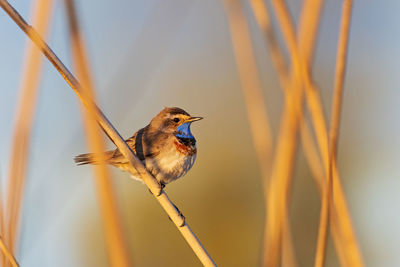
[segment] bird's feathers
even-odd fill
[[[186,112],[179,108],[165,108],[151,120],[150,124],[136,132],[132,137],[126,140],[126,142],[136,156],[145,166],[148,171],[161,183],[166,184],[177,179],[187,173],[194,163],[197,151],[196,146],[196,141],[190,131],[190,120],[201,118],[199,117],[192,117]],[[130,173],[132,177],[141,180],[136,170],[130,164],[118,148],[111,151],[104,152],[105,162]],[[74,160],[78,165],[91,164],[99,164],[99,157],[92,153],[78,155]]]
[[[138,158],[140,160],[143,162],[146,158],[150,158],[156,156],[160,151],[151,151],[153,152],[148,151],[146,143],[143,139],[144,137],[143,133],[149,128],[147,127],[141,129],[137,132],[131,137],[125,141],[127,144]],[[123,155],[118,148],[117,149],[104,152],[106,164],[118,165],[123,164],[128,164],[128,161]],[[98,156],[94,153],[88,153],[79,155],[74,158],[75,162],[79,165],[90,164],[99,164]]]

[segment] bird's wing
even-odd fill
[[[121,164],[128,163],[128,161],[120,151],[118,148],[114,150],[106,152],[110,156],[107,162],[111,164]],[[125,141],[134,153],[136,156],[137,154],[135,149],[136,137],[137,139],[137,134],[136,132],[133,136],[126,140]]]
[[[131,149],[133,152],[142,162],[147,158],[155,157],[158,153],[151,153],[146,151],[148,150],[144,147],[143,142],[143,135],[145,131],[145,128],[143,128],[138,131],[131,137],[125,141]],[[107,152],[105,152],[111,156],[107,159],[107,163],[114,164],[124,164],[128,163],[128,161],[118,148],[114,150]]]

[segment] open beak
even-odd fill
[[[192,122],[197,121],[203,119],[203,117],[191,117],[185,121],[185,123],[188,122]]]

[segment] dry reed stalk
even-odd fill
[[[270,13],[268,8],[264,0],[249,0],[257,23],[263,34],[265,38],[271,59],[275,69],[278,76],[278,80],[282,89],[286,89],[288,87],[289,75],[287,66],[284,54],[279,44],[271,22]]]
[[[256,151],[257,156],[263,179],[264,189],[264,196],[267,203],[267,186],[270,173],[270,166],[272,147],[272,136],[266,107],[259,78],[257,66],[252,46],[251,39],[247,24],[240,1],[232,0],[225,0],[224,2],[230,28],[231,38],[243,95],[245,100],[245,104],[251,131],[253,144]],[[286,253],[285,262],[288,266],[297,266],[290,234],[290,226],[288,216],[285,216],[284,221],[285,244],[284,249]],[[284,61],[277,57],[275,57],[277,64],[284,65]],[[256,5],[262,5],[262,2],[257,1]],[[266,22],[267,18],[262,21]]]
[[[236,63],[241,84],[242,91],[244,98],[253,142],[262,172],[264,178],[266,179],[269,174],[269,164],[272,147],[272,136],[267,109],[265,105],[256,62],[246,21],[239,1],[233,0],[226,0],[224,1],[228,16],[233,47]]]
[[[241,84],[242,91],[245,101],[245,106],[247,110],[248,119],[252,136],[253,143],[261,169],[264,180],[262,181],[265,183],[269,174],[269,164],[272,147],[272,135],[267,110],[265,104],[256,63],[247,24],[239,2],[235,0],[224,1],[229,21],[233,48]]]
[[[1,174],[0,176],[0,237],[4,237],[5,232],[4,225],[5,227],[4,216],[4,205],[3,196],[2,191],[3,193],[1,179]],[[4,254],[1,254],[0,256],[1,262],[1,266],[5,266],[6,262],[6,259]]]
[[[270,13],[267,6],[263,0],[251,0],[250,3],[258,25],[266,40],[268,49],[273,65],[278,76],[278,80],[283,91],[286,94],[288,88],[288,82],[290,78],[288,69],[282,49],[278,44],[276,34],[273,29],[270,17]],[[305,120],[301,119],[300,131],[303,149],[306,156],[307,161],[314,176],[318,177],[322,177],[321,181],[323,181],[323,172],[318,153],[314,144],[311,132]]]
[[[294,141],[297,134],[295,125],[297,122],[297,118],[295,114],[301,112],[300,108],[296,109],[296,106],[289,102],[282,116],[289,119],[281,122],[280,133],[277,145],[275,160],[272,170],[270,183],[268,188],[267,201],[267,212],[265,238],[265,243],[264,266],[277,266],[282,242],[282,229],[286,215],[287,205],[287,195],[292,174],[292,169],[291,167],[294,163],[294,158],[296,147],[296,141]],[[290,94],[292,99],[299,94]]]
[[[129,255],[126,243],[123,236],[123,231],[115,195],[109,170],[105,164],[104,152],[105,148],[104,141],[101,135],[100,129],[95,121],[94,110],[96,108],[89,104],[88,109],[81,108],[89,150],[100,156],[98,158],[100,164],[94,165],[95,179],[99,204],[101,212],[104,230],[108,251],[111,266],[132,266]],[[91,76],[89,64],[83,38],[82,37],[79,28],[75,5],[73,0],[65,0],[69,25],[72,54],[74,67],[76,70],[78,79],[82,82],[82,89],[91,100],[89,103],[96,103],[95,92]]]
[[[6,259],[7,258],[9,263],[14,267],[18,267],[19,265],[18,263],[11,252],[10,251],[5,244],[2,238],[0,236],[0,248],[2,252],[2,255],[4,255]],[[4,262],[2,265],[3,266],[5,266]]]
[[[287,81],[289,80],[287,68],[282,50],[276,41],[277,39],[271,25],[270,17],[268,9],[263,0],[252,0],[251,2],[253,11],[257,22],[264,35],[268,45],[269,51],[274,67],[278,74],[280,85],[285,94],[286,94]],[[320,158],[309,127],[304,119],[301,117],[300,128],[301,142],[306,159],[315,180],[318,186],[319,192],[321,196],[325,181],[324,172]],[[332,226],[332,230],[336,248],[341,262],[344,264],[345,262],[343,250],[344,244],[340,238],[338,223],[333,222]],[[283,229],[282,257],[281,258],[283,266],[290,266],[294,263],[286,263],[288,259],[293,259],[290,255],[291,251],[287,249],[285,233],[287,230]],[[304,10],[308,10],[306,5]]]
[[[289,85],[288,82],[290,78],[287,65],[286,65],[284,53],[278,43],[276,35],[273,29],[270,17],[270,13],[267,6],[263,0],[251,0],[250,3],[258,25],[264,36],[272,62],[278,76],[278,80],[283,91],[286,94]],[[324,177],[321,174],[319,157],[312,140],[312,136],[306,122],[302,117],[301,119],[300,126],[303,149],[314,176]],[[282,245],[281,262],[282,266],[295,266],[295,262],[290,261],[295,258],[293,255],[293,251],[286,241],[290,240],[290,235],[286,234],[291,230],[284,222]],[[311,2],[310,1],[303,7],[305,11],[309,10],[308,6]],[[308,18],[308,16],[304,17],[302,18]]]
[[[328,139],[325,121],[319,95],[311,80],[307,63],[297,50],[296,43],[293,33],[293,29],[288,29],[284,28],[283,31],[285,40],[289,48],[292,60],[295,61],[301,75],[301,79],[306,90],[307,104],[310,111],[313,124],[319,148],[323,162],[326,178],[329,174],[329,154]],[[335,208],[334,215],[340,227],[337,233],[340,234],[337,238],[341,239],[345,248],[339,246],[339,256],[345,259],[348,266],[363,266],[361,256],[351,223],[344,195],[338,174],[336,163],[334,162],[332,166],[333,189],[334,195],[333,199]],[[284,2],[277,0],[272,1],[277,14],[278,20],[282,20],[284,27],[290,27],[290,17]]]
[[[358,257],[350,260],[346,258],[351,253],[346,253],[346,251],[355,250],[355,255],[359,255],[358,249],[351,244],[353,244],[351,240],[354,240],[354,234],[353,234],[346,203],[340,183],[338,183],[336,191],[337,199],[334,209],[341,210],[340,214],[346,214],[338,218],[332,219],[332,233],[340,261],[342,265],[349,266],[357,264],[359,262]],[[264,33],[269,45],[271,58],[275,68],[281,75],[278,75],[281,86],[285,93],[285,84],[288,78],[282,73],[287,73],[286,65],[285,67],[283,53],[275,41],[276,39],[274,35],[273,30],[268,28],[271,25],[268,12],[263,1],[257,0],[251,0],[256,3],[252,5],[257,22]],[[304,119],[300,126],[302,144],[306,159],[316,182],[321,196],[323,195],[322,189],[323,190],[325,183],[324,172],[320,158],[316,149],[310,130]],[[348,236],[351,238],[342,238],[341,229],[346,229],[344,236]],[[283,261],[285,257],[285,250],[283,250],[282,257]],[[338,176],[337,171],[334,166],[335,176]],[[343,248],[348,247],[347,250]]]
[[[321,197],[323,193],[322,191],[324,187],[325,180],[325,176],[322,162],[321,161],[311,130],[305,121],[303,121],[300,131],[301,141],[304,152],[305,157],[311,172],[317,185]],[[340,246],[340,242],[336,242],[335,245]]]
[[[17,107],[17,111],[15,127],[13,137],[8,179],[9,183],[8,187],[7,206],[6,212],[7,228],[5,235],[5,242],[7,243],[11,253],[14,253],[16,244],[17,232],[19,224],[20,210],[25,179],[29,148],[33,119],[36,103],[38,87],[42,68],[42,56],[39,50],[32,43],[28,43],[26,48],[25,61],[20,88],[20,93]],[[33,23],[41,34],[45,37],[48,30],[53,0],[37,0],[33,12]]]
[[[263,263],[264,266],[277,266],[279,262],[279,257],[284,224],[283,220],[287,209],[287,196],[291,182],[292,171],[297,144],[297,136],[298,126],[301,121],[303,92],[299,80],[299,68],[292,65],[291,77],[285,97],[285,104],[282,116],[281,123],[275,156],[275,161],[272,170],[268,196],[267,216],[265,236],[265,249]],[[309,0],[304,3],[299,24],[298,39],[300,51],[304,54],[308,61],[312,60],[316,34],[323,1],[321,0]]]
[[[251,0],[250,2],[256,21],[264,36],[267,43],[267,47],[269,48],[269,54],[278,76],[278,80],[282,89],[286,89],[289,85],[289,76],[284,54],[279,45],[274,31],[272,25],[268,8],[264,0]],[[286,210],[284,213],[282,232],[282,242],[281,265],[285,267],[293,267],[297,266],[295,253],[291,236],[289,214]],[[266,206],[267,208],[267,184],[265,184],[264,191],[265,189]],[[267,232],[267,225],[264,226],[264,231]],[[266,174],[270,176],[270,173]],[[289,199],[287,201],[289,204]]]
[[[213,261],[192,231],[173,203],[169,199],[167,195],[158,182],[147,170],[135,155],[114,127],[108,120],[102,112],[94,103],[89,103],[92,100],[82,91],[82,87],[78,81],[58,58],[50,48],[43,40],[40,36],[18,13],[6,0],[0,0],[0,6],[40,49],[45,56],[53,65],[66,81],[78,96],[80,100],[86,108],[90,105],[95,106],[95,116],[97,121],[105,133],[109,137],[140,175],[145,183],[176,226],[204,266],[216,266]]]
[[[282,241],[281,266],[284,267],[294,267],[298,266],[296,258],[296,255],[293,243],[289,217],[289,212],[287,208],[285,211],[284,217],[282,220],[283,225],[282,228]],[[287,203],[289,203],[289,199],[288,198]]]
[[[321,205],[320,222],[315,261],[315,267],[321,267],[325,264],[326,247],[329,224],[329,217],[331,216],[332,198],[332,170],[334,162],[337,162],[337,155],[338,137],[340,121],[340,117],[342,102],[343,89],[346,66],[347,53],[350,23],[353,0],[343,0],[341,24],[339,32],[339,36],[337,52],[335,76],[334,89],[330,124],[329,143],[329,168],[328,179],[325,187],[322,204]]]

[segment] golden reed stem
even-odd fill
[[[281,87],[285,93],[288,79],[288,72],[282,50],[277,43],[275,34],[272,27],[268,10],[263,0],[251,0],[252,8],[257,22],[265,37],[268,44],[269,52],[274,66],[278,74],[279,80]],[[305,120],[302,119],[300,127],[301,142],[306,159],[318,187],[321,198],[323,195],[322,189],[323,190],[325,182],[323,167],[310,130]],[[340,228],[341,224],[337,220],[333,220],[331,229],[340,261],[344,265],[348,266],[355,263],[346,259],[345,256],[349,254],[345,252],[343,248],[346,246],[346,238],[341,238]],[[285,248],[285,242],[283,242],[282,249],[282,266],[292,266],[292,263],[285,264],[285,262],[291,259],[292,257],[286,255]],[[344,205],[346,205],[342,193],[338,194],[339,198]],[[348,221],[348,215],[339,217],[340,220],[344,221]],[[344,207],[346,214],[348,214],[347,207]],[[350,230],[349,235],[354,235]],[[333,207],[337,210],[337,205]],[[341,188],[338,192],[342,192]]]
[[[281,88],[285,91],[289,85],[289,74],[284,55],[279,45],[272,25],[268,8],[264,0],[251,0],[250,2],[254,15],[259,27],[264,35],[272,62],[278,76],[278,80]],[[281,247],[282,251],[281,256],[281,265],[284,267],[296,267],[297,265],[296,257],[291,236],[291,230],[289,217],[289,213],[287,210],[283,213],[282,232],[282,242]],[[267,196],[268,192],[267,188],[267,184],[264,186],[266,203],[265,207],[267,208],[268,204],[267,200],[268,200]],[[265,233],[267,230],[267,224],[265,224],[264,229]],[[288,204],[290,200],[290,194],[287,197]],[[269,177],[270,173],[267,174]]]
[[[95,120],[95,107],[89,104],[88,109],[81,108],[86,134],[89,150],[98,155],[100,164],[93,166],[95,174],[95,180],[97,187],[97,192],[102,218],[110,262],[110,266],[118,266],[125,267],[132,266],[126,242],[124,239],[123,231],[117,204],[109,170],[105,164],[105,160],[103,152],[105,151],[104,141],[101,135],[100,129]],[[69,26],[73,63],[78,78],[82,83],[82,89],[89,98],[96,102],[95,91],[93,84],[87,55],[84,43],[79,27],[74,0],[65,0]]]
[[[4,205],[5,205],[2,192],[4,192],[2,188],[2,184],[0,183],[0,237],[4,237],[5,233],[5,223],[4,219],[5,213],[4,209],[5,209]],[[1,262],[1,266],[6,266],[6,258],[4,254],[1,254],[0,257]],[[1,182],[1,174],[0,176],[0,180]],[[2,242],[5,242],[3,239]]]
[[[262,33],[267,44],[268,50],[274,67],[278,76],[278,80],[282,89],[285,90],[288,86],[289,73],[284,54],[279,44],[271,21],[269,9],[264,0],[250,0],[251,7],[257,23]]]
[[[283,231],[285,213],[287,213],[288,201],[287,196],[291,182],[295,152],[297,147],[297,132],[302,116],[303,91],[299,79],[300,77],[298,65],[292,64],[291,77],[289,81],[285,96],[285,105],[283,110],[279,132],[279,137],[275,153],[274,164],[272,168],[271,179],[268,194],[267,217],[266,224],[264,249],[263,266],[278,266],[280,255],[280,250],[282,245]],[[312,61],[317,30],[323,1],[321,0],[309,0],[304,3],[299,24],[298,39],[298,45],[300,50],[308,61]]]
[[[276,34],[273,29],[268,8],[263,0],[250,0],[252,9],[259,27],[263,34],[266,40],[269,53],[274,67],[279,79],[278,79],[281,88],[285,94],[287,93],[289,77],[289,73],[282,48],[278,45]],[[318,153],[312,139],[313,139],[311,132],[305,120],[302,119],[300,127],[303,149],[306,155],[307,161],[314,176],[320,177],[324,180],[322,167],[319,158]]]
[[[242,91],[244,98],[253,142],[262,172],[264,178],[266,179],[269,174],[269,164],[272,147],[272,136],[267,109],[265,105],[257,67],[246,20],[240,2],[235,0],[224,0],[225,8],[227,12],[235,59],[241,84]]]
[[[0,5],[3,9],[39,48],[46,57],[53,65],[75,92],[86,108],[92,104],[95,108],[95,116],[97,121],[105,133],[109,137],[140,175],[145,183],[176,226],[204,266],[216,266],[213,261],[178,211],[176,207],[169,199],[165,192],[161,187],[157,180],[151,175],[137,158],[114,127],[108,120],[102,112],[94,103],[88,104],[93,101],[86,95],[78,81],[58,58],[35,30],[25,22],[25,21],[11,5],[5,0],[0,0]]]
[[[311,80],[308,65],[297,50],[295,43],[296,43],[292,30],[283,30],[285,40],[288,45],[289,50],[292,59],[298,67],[298,72],[305,89],[308,108],[310,112],[319,148],[323,162],[325,171],[325,176],[328,177],[329,173],[329,155],[328,138],[325,121],[319,95]],[[336,164],[333,162],[332,168],[333,188],[335,212],[334,213],[338,219],[339,227],[342,236],[337,237],[343,240],[346,249],[340,246],[338,253],[340,258],[345,258],[346,262],[350,262],[350,266],[363,266],[361,256],[351,223],[350,217],[348,213],[347,206],[341,185]],[[290,17],[284,2],[277,0],[273,0],[272,2],[277,14],[278,19],[283,21],[282,25],[291,26],[285,22],[290,21]]]
[[[27,167],[31,132],[36,104],[37,95],[42,66],[42,55],[38,49],[32,43],[28,43],[26,50],[24,67],[20,87],[20,93],[17,108],[17,112],[12,143],[11,158],[9,168],[7,198],[6,234],[4,231],[4,225],[0,231],[4,234],[5,240],[11,253],[14,254],[19,224],[20,210]],[[33,24],[43,36],[46,36],[49,27],[49,23],[53,2],[52,0],[36,0],[33,12]],[[6,262],[2,261],[3,265]]]
[[[262,181],[264,185],[264,195],[267,207],[267,187],[271,169],[271,165],[272,143],[273,143],[268,114],[263,95],[253,49],[246,19],[243,13],[243,7],[240,1],[234,0],[223,0],[228,19],[236,65],[237,66],[249,122],[253,143],[257,156],[262,175]],[[286,215],[284,219],[285,247],[286,255],[285,259],[289,266],[296,266],[296,262],[290,232],[290,223]],[[274,57],[274,60],[278,62],[277,64],[282,66],[286,63],[278,57]],[[256,5],[262,5],[263,1],[257,1]],[[265,23],[269,20],[263,18]]]
[[[328,179],[325,188],[321,204],[320,221],[317,244],[315,262],[315,267],[320,267],[324,266],[325,261],[327,237],[328,236],[329,218],[331,216],[332,198],[332,170],[334,162],[337,162],[337,155],[338,137],[340,122],[340,115],[342,103],[343,88],[346,65],[348,42],[352,7],[353,1],[351,0],[343,0],[342,15],[339,36],[337,52],[335,76],[334,89],[330,124],[329,145],[330,154]]]
[[[3,239],[0,236],[0,248],[2,252],[2,256],[3,254],[8,260],[12,267],[19,267],[19,265],[18,263],[11,252],[10,251],[6,246]],[[5,266],[5,264],[1,265],[4,266]]]

